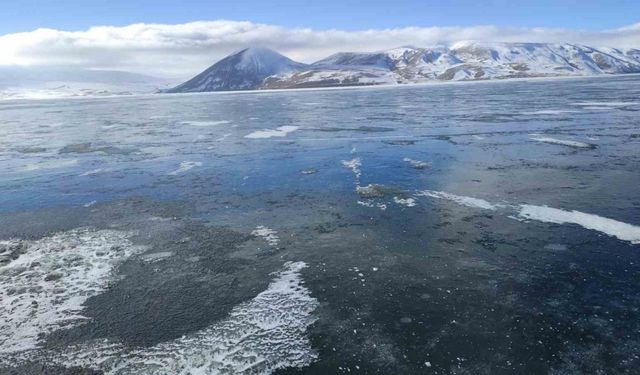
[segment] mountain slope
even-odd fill
[[[519,43],[492,43],[460,42],[448,47],[437,47],[427,48],[405,47],[371,53],[338,53],[309,65],[296,63],[272,51],[268,52],[281,57],[272,65],[259,63],[271,68],[256,72],[251,63],[247,69],[237,69],[238,61],[243,59],[237,55],[231,55],[190,81],[176,88],[175,92],[234,90],[239,89],[273,89],[415,83],[435,80],[440,81],[478,80],[535,77],[544,77],[610,74],[640,73],[640,49],[593,48],[588,46],[571,44]],[[263,53],[257,53],[259,61],[268,60],[261,57]]]
[[[192,79],[174,88],[164,91],[170,93],[220,91],[255,89],[260,87],[264,79],[271,76],[304,69],[306,64],[298,63],[274,51],[263,48],[247,48],[231,55],[221,60]]]

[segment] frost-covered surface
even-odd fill
[[[0,359],[6,354],[35,349],[41,341],[42,336],[57,330],[70,328],[86,321],[82,313],[84,302],[89,298],[103,292],[112,279],[115,270],[119,264],[131,256],[144,251],[144,247],[133,245],[128,239],[133,233],[107,230],[95,231],[86,228],[60,233],[34,241],[16,240],[0,241]]]
[[[245,136],[245,138],[256,139],[263,139],[277,137],[284,137],[288,134],[295,131],[301,127],[295,126],[282,126],[275,129],[265,129],[253,132]]]
[[[147,348],[128,348],[116,342],[105,340],[69,347],[61,353],[50,353],[50,361],[66,366],[79,366],[100,370],[109,375],[139,375],[240,374],[269,374],[278,369],[307,366],[317,359],[317,354],[312,348],[306,333],[307,328],[317,320],[313,313],[318,306],[318,302],[304,285],[300,272],[307,266],[302,262],[288,262],[266,289],[251,300],[234,307],[226,318],[200,331]]]
[[[481,43],[463,40],[450,46],[441,46],[426,48],[405,47],[370,53],[356,53],[348,52],[338,53],[310,65],[296,63],[273,51],[258,49],[249,49],[224,59],[190,81],[169,91],[180,92],[255,89],[270,89],[400,84],[434,81],[459,81],[516,78],[570,76],[631,73],[640,73],[640,62],[630,50],[607,48],[596,48],[575,44],[513,43]]]
[[[616,238],[636,244],[640,244],[640,226],[633,225],[615,220],[595,215],[573,210],[569,211],[545,206],[523,205],[520,208],[519,216],[526,219],[559,224],[576,224],[588,229],[597,231]]]
[[[640,75],[572,79],[408,86],[357,90],[319,90],[65,100],[0,102],[0,210],[0,239],[21,238],[40,239],[75,227],[130,228],[151,250],[128,260],[111,275],[108,289],[86,300],[80,314],[92,319],[69,330],[62,329],[45,336],[36,350],[11,354],[11,358],[25,357],[14,369],[0,362],[0,373],[20,375],[84,373],[89,369],[60,370],[83,359],[112,373],[111,364],[144,368],[144,353],[183,344],[205,330],[225,320],[234,307],[249,302],[269,285],[269,274],[288,260],[302,260],[310,266],[302,272],[307,287],[322,306],[312,313],[320,320],[305,332],[318,356],[310,368],[284,369],[283,373],[351,374],[504,373],[633,374],[640,362],[640,312],[638,308],[640,258],[639,245],[572,222],[549,223],[520,216],[521,204],[545,205],[570,212],[575,210],[639,227],[637,204],[640,200],[638,105]],[[416,195],[424,189],[488,201],[496,210],[469,207],[448,199]],[[597,144],[598,148],[580,151],[530,140],[533,134]],[[246,139],[247,134],[284,125],[299,125],[302,129],[283,138]],[[278,231],[280,246],[271,248],[263,238],[249,235],[260,224]],[[66,167],[24,171],[24,165],[77,160]],[[167,175],[185,161],[201,161],[205,165],[173,177]],[[189,126],[182,121],[230,121],[228,126]],[[432,169],[416,170],[404,158],[432,163]],[[348,162],[359,158],[360,182]],[[412,209],[395,202],[394,198],[416,200]],[[179,363],[190,362],[181,354],[165,355]],[[524,112],[572,110],[561,115]],[[355,183],[369,193],[377,197],[359,196]],[[204,353],[208,350],[180,349],[185,353]],[[115,147],[133,152],[113,153]]]
[[[260,237],[264,239],[269,245],[274,247],[278,245],[280,240],[278,236],[276,231],[272,229],[261,225],[256,227],[251,233],[254,236]]]

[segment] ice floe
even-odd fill
[[[256,139],[263,139],[275,137],[285,137],[290,133],[296,131],[301,127],[295,126],[282,126],[275,129],[265,129],[253,132],[245,136],[245,138]]]
[[[269,374],[279,369],[307,366],[318,358],[305,332],[317,319],[313,314],[319,304],[304,285],[300,272],[307,265],[302,262],[288,262],[264,291],[251,300],[234,307],[226,318],[204,329],[167,342],[144,348],[129,348],[117,342],[101,340],[70,347],[61,352],[49,354],[47,361],[67,366],[76,366],[95,369],[110,375],[154,375],[237,374]]]
[[[260,237],[264,239],[270,246],[276,247],[279,243],[280,239],[277,235],[277,231],[264,226],[258,226],[250,233],[254,236]]]
[[[83,305],[87,299],[100,293],[105,290],[119,264],[131,256],[144,251],[144,247],[134,245],[128,240],[132,233],[108,230],[96,231],[85,229],[78,229],[31,241],[16,239],[0,242],[0,316],[0,358],[9,353],[36,349],[42,336],[57,330],[69,328],[82,323],[87,319],[82,315]]]
[[[203,163],[202,162],[190,161],[183,161],[185,162],[181,162],[179,168],[167,174],[170,175],[176,175],[190,170],[194,168],[195,167],[199,167],[203,165]]]
[[[615,220],[592,214],[585,213],[573,210],[569,211],[545,206],[525,205],[520,206],[519,216],[526,219],[550,223],[563,224],[576,224],[588,229],[597,231],[617,238],[621,240],[630,242],[634,244],[640,244],[640,226],[636,226]]]
[[[587,143],[569,140],[565,140],[548,137],[532,137],[531,139],[536,141],[545,143],[561,145],[566,146],[577,148],[595,148],[595,146],[591,144]]]

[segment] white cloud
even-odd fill
[[[101,26],[74,32],[46,29],[0,36],[0,65],[51,65],[77,66],[84,68],[125,70],[165,76],[189,76],[202,70],[227,54],[247,46],[260,46],[272,48],[296,60],[310,62],[339,51],[372,51],[405,45],[426,46],[449,44],[461,40],[517,42],[562,42],[581,43],[595,46],[626,47],[640,48],[640,23],[619,29],[602,31],[586,31],[563,29],[532,28],[505,28],[488,25],[469,27],[411,27],[391,29],[374,29],[358,31],[326,30],[315,30],[304,28],[291,28],[247,22],[219,20],[194,22],[182,24],[134,24],[122,27]]]

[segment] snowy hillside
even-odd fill
[[[191,80],[169,91],[177,92],[219,91],[224,90],[299,88],[414,83],[432,81],[452,81],[518,78],[640,73],[640,49],[593,48],[589,46],[570,44],[518,43],[492,43],[460,42],[448,47],[437,47],[427,48],[405,47],[371,53],[338,53],[310,65],[297,63],[273,51],[264,49],[247,49],[224,59]]]

